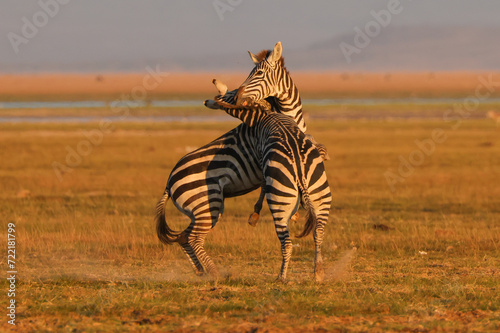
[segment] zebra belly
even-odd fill
[[[237,161],[226,156],[219,156],[215,155],[206,160],[199,163],[194,163],[188,166],[184,165],[175,168],[172,172],[167,183],[167,187],[170,192],[170,196],[180,210],[186,213],[193,212],[198,207],[204,204],[208,204],[215,201],[222,202],[225,197],[232,197],[242,195],[260,187],[263,179],[261,168],[251,166],[258,169],[251,172],[248,171],[248,165],[245,167],[241,166]]]
[[[189,215],[196,215],[197,210],[204,211],[209,205],[211,208],[218,207],[222,207],[224,198],[242,195],[260,187],[262,183],[262,177],[246,177],[242,178],[238,177],[236,171],[225,169],[216,169],[195,173],[189,173],[189,170],[185,170],[186,176],[175,183],[168,182],[168,186],[170,190],[171,197],[178,209]]]
[[[227,182],[223,188],[223,193],[226,198],[230,197],[234,197],[243,195],[260,188],[263,181],[263,177],[255,178],[248,182],[242,183],[244,182]],[[259,175],[262,176],[262,174]]]

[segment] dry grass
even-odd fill
[[[161,195],[170,170],[185,151],[208,142],[230,128],[232,124],[115,124],[117,128],[60,182],[51,167],[53,161],[63,162],[66,155],[65,146],[75,147],[84,138],[80,131],[95,128],[95,124],[73,125],[1,125],[0,169],[2,228],[9,222],[16,222],[19,279],[18,294],[18,325],[21,330],[92,331],[133,331],[176,330],[180,332],[203,331],[312,331],[334,330],[339,331],[492,331],[500,329],[500,300],[498,291],[500,275],[500,186],[500,134],[494,123],[486,120],[469,120],[456,130],[440,120],[398,121],[309,121],[309,132],[328,147],[332,160],[326,164],[334,199],[324,247],[328,274],[326,283],[319,285],[312,283],[313,247],[311,238],[296,240],[288,285],[274,283],[280,264],[279,244],[267,208],[259,225],[254,229],[245,222],[258,193],[227,200],[225,215],[207,239],[207,250],[226,276],[218,281],[195,277],[179,247],[161,245],[156,238],[153,223],[154,206]],[[398,169],[398,155],[408,156],[415,148],[414,139],[427,139],[434,128],[444,128],[449,138],[392,193],[383,175],[387,168]],[[167,217],[177,229],[186,224],[186,220],[169,203]],[[387,230],[373,228],[375,224],[388,226]],[[290,226],[295,230],[302,228],[300,224]],[[8,288],[4,279],[1,288]]]

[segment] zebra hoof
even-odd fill
[[[282,276],[281,275],[274,281],[277,283],[288,284],[288,280]]]
[[[254,212],[254,213],[251,214],[248,220],[248,222],[251,226],[255,227],[260,217],[260,215],[259,214]]]
[[[291,217],[291,221],[293,222],[297,222],[300,216],[298,212],[297,212]]]
[[[319,263],[316,263],[314,271],[315,279],[316,282],[319,283],[323,282],[325,277],[325,274],[322,262],[317,262]]]
[[[315,281],[318,283],[322,283],[324,280],[324,272],[322,271],[320,272],[316,272],[315,275]]]

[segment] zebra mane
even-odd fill
[[[271,54],[272,50],[263,50],[256,54],[256,56],[259,61],[260,62],[267,58],[270,54]],[[283,56],[281,56],[279,62],[279,63],[286,71],[285,62]]]

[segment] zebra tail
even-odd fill
[[[156,216],[155,216],[157,236],[162,243],[169,245],[179,241],[180,236],[182,232],[177,232],[171,229],[168,225],[166,221],[165,212],[165,207],[167,202],[169,198],[168,190],[166,190],[160,201],[158,203],[156,207]]]
[[[302,194],[303,204],[306,211],[306,222],[303,230],[300,234],[296,235],[297,238],[301,238],[309,235],[315,228],[317,224],[317,218],[312,204],[310,199],[307,186],[305,185],[305,181],[303,181],[303,184],[298,184]]]

